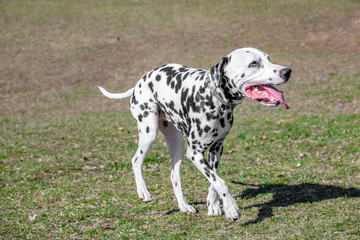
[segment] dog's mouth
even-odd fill
[[[258,101],[262,104],[268,106],[276,106],[280,104],[286,109],[289,109],[289,107],[285,102],[284,97],[282,92],[278,90],[274,87],[270,85],[254,85],[246,87],[245,91],[248,97]]]

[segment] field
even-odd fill
[[[14,0],[0,2],[0,239],[80,239],[84,238],[145,239],[358,239],[360,235],[360,35],[360,2],[355,0],[225,1],[145,1],[141,0],[123,1],[81,1]],[[197,214],[187,215],[179,212],[170,180],[170,165],[169,154],[163,137],[159,134],[158,139],[145,161],[144,174],[153,199],[149,204],[138,200],[130,160],[136,149],[138,139],[135,121],[128,110],[128,100],[112,101],[102,96],[96,86],[100,85],[114,92],[124,91],[133,86],[144,73],[164,63],[175,62],[194,67],[208,69],[231,51],[246,46],[253,46],[269,54],[273,62],[292,68],[293,74],[289,82],[279,87],[283,92],[290,109],[264,107],[249,98],[235,108],[235,119],[233,129],[227,137],[219,175],[227,182],[242,211],[242,218],[235,222],[219,217],[207,217],[206,201],[208,182],[189,160],[185,159],[182,169],[182,184],[185,197],[197,210]]]

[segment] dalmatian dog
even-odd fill
[[[240,104],[245,97],[253,99],[266,106],[276,106],[281,104],[285,109],[289,108],[284,100],[283,93],[273,86],[287,82],[291,74],[291,69],[271,63],[268,55],[255,48],[243,48],[233,51],[208,70],[196,69],[173,63],[161,66],[145,74],[134,87],[124,93],[110,93],[101,87],[99,88],[106,97],[113,99],[121,99],[130,97],[130,110],[137,123],[139,135],[138,149],[132,159],[132,164],[139,198],[145,202],[151,201],[151,196],[144,179],[142,166],[146,155],[157,137],[158,129],[162,132],[167,143],[171,158],[171,181],[180,211],[188,214],[196,212],[195,208],[187,203],[182,192],[180,171],[185,152],[184,137],[188,138],[187,143],[186,155],[207,179],[210,183],[207,201],[208,215],[213,216],[222,215],[222,206],[226,217],[235,221],[240,218],[241,212],[233,196],[224,180],[217,174],[223,149],[223,143],[233,124],[233,112],[236,105]],[[207,150],[207,158],[204,156]]]

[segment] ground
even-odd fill
[[[215,238],[265,239],[290,238],[325,239],[329,238],[354,239],[359,236],[360,158],[358,147],[360,136],[359,124],[360,114],[360,3],[354,0],[282,1],[179,1],[175,3],[162,1],[44,1],[14,1],[0,2],[0,207],[0,237],[5,238],[152,238],[192,239]],[[162,135],[145,161],[145,177],[153,197],[153,202],[143,203],[137,199],[130,159],[136,150],[137,130],[128,109],[128,100],[112,101],[103,97],[96,86],[100,85],[114,92],[124,91],[133,86],[144,73],[162,64],[174,62],[194,67],[208,69],[231,51],[246,46],[256,47],[269,54],[273,62],[292,68],[292,77],[288,83],[279,87],[283,92],[290,109],[268,108],[248,99],[235,109],[235,124],[226,141],[220,174],[229,184],[243,213],[242,218],[236,222],[227,221],[224,217],[207,217],[206,202],[207,181],[187,159],[182,169],[184,195],[199,213],[187,215],[178,212],[170,181],[170,161]]]

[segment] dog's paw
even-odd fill
[[[226,208],[228,209],[224,208],[225,214],[225,216],[233,221],[239,220],[241,216],[241,212],[239,207],[237,206],[233,206],[228,208]]]
[[[148,191],[147,187],[142,187],[137,189],[138,195],[141,200],[145,202],[150,202],[151,200],[151,196],[149,190]]]
[[[220,203],[220,201],[218,201],[216,202],[208,205],[208,211],[207,215],[210,216],[221,216],[222,214]]]
[[[234,221],[239,220],[241,216],[241,212],[240,209],[237,204],[234,198],[228,198],[226,202],[224,199],[224,208],[225,216],[230,219]]]
[[[186,204],[182,204],[184,205],[179,206],[180,210],[182,213],[191,214],[196,213],[196,209],[190,205]]]

